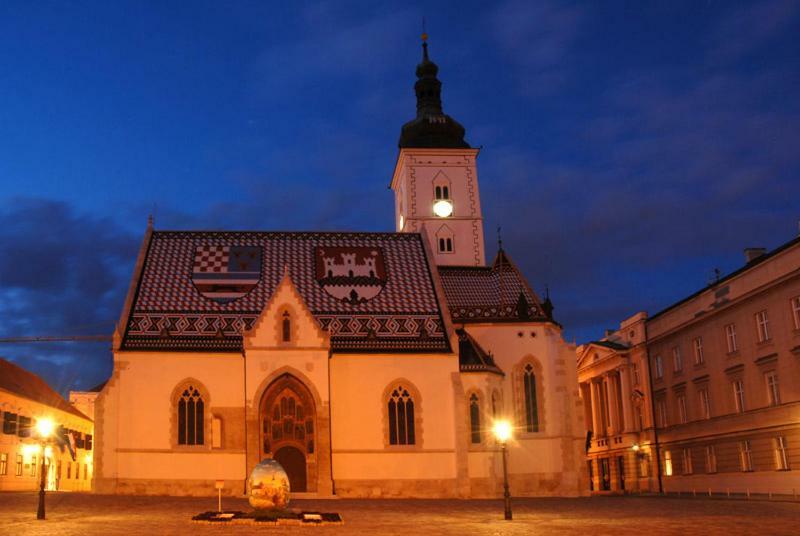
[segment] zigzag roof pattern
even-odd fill
[[[420,235],[408,233],[205,231],[153,231],[147,235],[146,251],[129,308],[123,315],[124,328],[121,346],[122,350],[240,351],[242,330],[251,328],[280,281],[285,268],[317,321],[331,336],[333,351],[374,352],[451,352],[428,258]],[[213,270],[214,254],[224,248],[228,251],[258,252],[250,272],[253,284],[234,298],[223,301],[210,298],[197,277],[199,255],[203,254],[204,270]],[[326,251],[334,251],[333,256],[355,251],[381,259],[379,272],[364,276],[332,273],[322,274],[316,256]],[[361,296],[353,292],[343,298],[341,288],[357,288]],[[361,292],[368,287],[372,292]]]

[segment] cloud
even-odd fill
[[[109,217],[97,217],[78,212],[65,202],[33,198],[16,198],[0,206],[0,243],[5,253],[0,260],[0,337],[84,335],[111,335],[120,310],[138,248],[139,238],[134,236]],[[34,344],[6,344],[0,347],[0,355],[13,359],[26,368],[39,372],[57,389],[66,389],[75,385],[85,388],[104,379],[110,371],[111,356],[109,344],[38,343]]]

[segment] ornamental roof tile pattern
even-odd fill
[[[545,313],[537,297],[533,292],[522,274],[510,260],[505,252],[501,250],[492,265],[484,267],[460,266],[439,266],[438,270],[453,323],[541,321],[550,320]],[[524,296],[524,301],[520,301],[520,295]]]
[[[333,350],[361,352],[449,352],[450,348],[422,240],[419,234],[405,233],[202,231],[154,231],[150,239],[122,341],[122,349],[204,351],[239,351],[241,347],[241,330],[251,328],[281,280],[285,268],[310,310],[322,327],[330,333]],[[198,252],[207,251],[209,247],[251,252],[257,247],[260,252],[260,278],[244,295],[226,302],[206,297],[193,282]],[[379,287],[371,278],[374,296],[367,295],[366,299],[342,299],[322,286],[315,255],[322,255],[326,248],[339,254],[354,251],[366,252],[382,259]],[[361,279],[355,285],[365,285]]]

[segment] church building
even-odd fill
[[[477,498],[502,496],[502,453],[490,430],[495,419],[511,419],[515,432],[508,445],[510,488],[514,496],[577,496],[589,493],[584,461],[585,437],[584,410],[579,396],[574,347],[564,341],[549,300],[542,301],[503,248],[487,265],[476,159],[479,152],[465,141],[465,129],[442,109],[438,68],[428,57],[427,43],[423,43],[423,58],[416,71],[417,116],[402,127],[397,161],[390,185],[395,197],[395,232],[170,231],[147,228],[114,340],[113,374],[96,400],[95,490],[100,493],[214,495],[215,481],[224,481],[226,495],[243,495],[250,470],[263,458],[276,458],[288,472],[292,492],[301,496]]]

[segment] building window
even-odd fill
[[[638,364],[633,362],[632,367],[633,377],[633,381],[634,385],[638,386],[640,384],[640,380]]]
[[[740,464],[741,466],[741,471],[748,472],[753,470],[751,444],[749,440],[739,441]]]
[[[178,403],[177,411],[178,431],[178,445],[204,445],[204,403],[202,397],[197,389],[190,384],[182,393]]]
[[[524,369],[523,378],[523,383],[525,410],[526,428],[526,432],[539,432],[539,422],[537,402],[536,382],[536,378],[532,364],[527,364]]]
[[[711,417],[709,395],[708,388],[703,388],[698,391],[700,407],[700,413],[703,419],[708,419]]]
[[[439,243],[439,253],[453,253],[453,239],[449,237],[445,238],[439,238],[438,245]]]
[[[800,295],[791,299],[791,306],[793,318],[794,326],[794,330],[800,330]]]
[[[787,454],[787,445],[785,437],[779,436],[773,439],[775,450],[775,456],[776,470],[789,470],[789,466]]]
[[[780,398],[777,371],[770,371],[765,374],[766,387],[767,385],[768,402],[770,406],[776,406],[780,404]]]
[[[725,326],[725,330],[727,347],[727,351],[729,354],[737,351],[738,349],[736,333],[735,324],[729,324]]]
[[[683,368],[682,355],[679,347],[675,346],[672,350],[673,358],[673,371],[676,373],[680,373]]]
[[[17,414],[10,412],[5,412],[3,416],[3,433],[10,435],[17,435]]]
[[[717,473],[717,465],[716,454],[714,445],[708,445],[705,447],[706,469],[706,473]]]
[[[450,199],[449,192],[449,185],[437,185],[434,192],[436,200],[445,200]]]
[[[690,448],[682,448],[682,456],[683,474],[688,475],[693,473],[691,450]]]
[[[643,420],[642,409],[640,405],[636,405],[634,408],[635,416],[635,421],[637,426],[637,430],[639,431],[643,430],[644,426],[643,425]]]
[[[664,399],[659,399],[657,402],[657,415],[658,423],[659,427],[663,428],[667,427],[668,423],[666,407],[666,403]]]
[[[291,342],[291,323],[290,316],[288,312],[284,312],[282,316],[282,342]]]
[[[673,472],[671,453],[668,449],[664,453],[664,466],[663,471],[665,476],[672,476]]]
[[[736,412],[741,413],[745,411],[744,391],[743,386],[743,380],[736,380],[732,382]]]
[[[31,457],[30,470],[30,476],[36,476],[36,471],[38,463],[37,456],[33,456]]]
[[[697,337],[693,339],[694,357],[694,361],[696,365],[700,365],[704,363],[704,357],[703,350],[702,337]]]
[[[387,405],[389,421],[389,441],[390,445],[415,445],[414,401],[408,390],[401,385],[399,385],[392,391]]]
[[[84,473],[83,471],[84,477],[83,475],[84,480],[87,480],[88,478],[88,464],[84,464]]]
[[[23,472],[23,457],[21,454],[17,454],[16,459],[15,472],[15,476],[22,476]]]
[[[768,322],[767,311],[763,310],[756,313],[755,317],[759,342],[764,342],[769,340],[770,336],[768,326]]]
[[[493,391],[491,399],[491,404],[492,418],[496,418],[502,409],[499,398],[499,394],[497,391]]]
[[[0,475],[3,476],[7,475],[7,471],[8,457],[7,453],[0,453]]]
[[[32,418],[20,415],[18,418],[18,431],[17,435],[22,438],[26,438],[31,436],[32,428]]]
[[[72,462],[67,462],[67,465],[66,478],[69,479],[71,478]]]
[[[662,359],[660,355],[657,355],[654,359],[654,363],[655,375],[656,379],[660,379],[663,378],[663,366]]]
[[[478,396],[473,393],[470,397],[469,405],[470,409],[470,427],[471,443],[476,444],[481,444],[480,409]]]
[[[679,421],[680,424],[684,424],[688,421],[687,417],[686,400],[685,394],[681,394],[677,396],[677,402]]]

